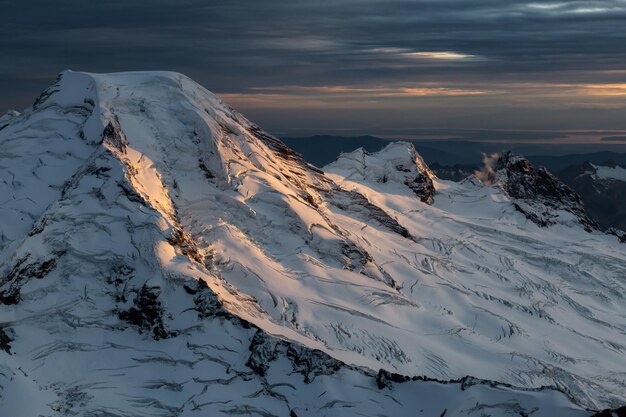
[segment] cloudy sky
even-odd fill
[[[528,134],[527,139],[562,140],[563,135],[544,133],[548,130],[592,130],[609,143],[626,142],[626,0],[564,1],[471,0],[385,1],[362,0],[306,1],[128,0],[86,1],[82,0],[30,1],[0,0],[0,113],[9,108],[23,109],[65,68],[96,72],[155,69],[175,70],[187,74],[274,133],[291,135],[335,132],[398,135],[447,134],[454,130],[542,131]],[[589,139],[579,132],[566,140]]]

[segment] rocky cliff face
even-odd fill
[[[313,166],[197,84],[180,74],[161,72],[100,75],[66,72],[27,111],[4,118],[0,133],[0,321],[0,414],[15,416],[183,416],[252,414],[265,416],[372,415],[484,415],[584,416],[624,401],[623,327],[625,258],[616,238],[572,224],[530,228],[515,206],[519,194],[473,182],[459,184],[438,180],[408,144],[394,144],[376,154],[349,154],[323,171]]]
[[[589,214],[594,218],[603,229],[617,229],[622,231],[626,230],[626,167],[610,161],[599,164],[586,163],[571,166],[557,173],[562,180],[579,193]]]
[[[487,167],[482,173],[483,179],[488,183],[499,186],[512,200],[516,208],[530,220],[543,227],[555,224],[560,220],[566,219],[564,212],[570,214],[588,231],[596,230],[599,226],[587,215],[582,201],[579,195],[544,168],[535,169],[528,160],[521,156],[509,152],[491,157],[494,161],[488,161]]]

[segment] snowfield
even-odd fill
[[[167,72],[91,74],[67,71],[28,109],[0,117],[0,416],[82,416],[96,417],[250,415],[267,416],[590,416],[594,411],[626,404],[626,252],[616,236],[604,234],[586,216],[580,200],[548,173],[534,168],[523,158],[505,154],[481,180],[476,175],[458,183],[437,179],[409,143],[393,143],[374,155],[361,150],[344,155],[320,171],[186,76]]]
[[[595,167],[595,173],[591,173],[598,179],[610,179],[622,181],[626,181],[626,169],[620,166],[611,167],[607,166],[603,166],[591,164],[594,169]]]

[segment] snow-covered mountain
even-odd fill
[[[587,163],[569,166],[557,175],[580,194],[590,215],[594,217],[603,228],[608,229],[613,228],[615,233],[621,234],[626,242],[626,234],[622,231],[626,230],[626,166],[611,161],[607,161],[601,164]]]
[[[618,407],[626,402],[626,253],[616,237],[598,231],[562,184],[515,156],[500,157],[482,180],[474,176],[460,183],[438,180],[409,143],[394,143],[374,155],[360,150],[344,155],[320,171],[207,91],[181,74],[159,72],[98,75],[67,71],[23,114],[12,112],[0,120],[0,416],[191,416],[224,415],[297,416],[407,415],[586,416],[604,407]]]

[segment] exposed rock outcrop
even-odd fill
[[[598,226],[586,213],[582,200],[577,193],[559,180],[545,168],[541,167],[537,169],[525,158],[510,152],[502,154],[496,154],[486,158],[486,165],[482,172],[478,173],[480,178],[484,182],[498,186],[511,198],[516,209],[522,213],[530,220],[540,226],[545,227],[556,223],[559,216],[559,211],[569,212],[588,231],[597,230]]]

